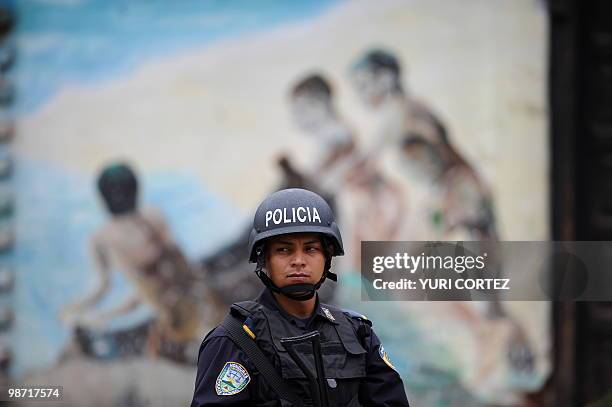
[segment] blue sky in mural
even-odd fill
[[[21,113],[35,110],[63,86],[73,83],[86,83],[110,78],[134,68],[145,61],[196,46],[200,46],[222,39],[247,35],[262,30],[316,16],[339,2],[338,0],[317,0],[304,2],[235,0],[231,1],[185,0],[179,2],[163,0],[136,1],[131,0],[21,0],[16,3],[18,18],[16,42],[19,55],[15,73],[19,96],[16,108]]]

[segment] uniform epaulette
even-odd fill
[[[239,318],[245,319],[246,318],[257,310],[262,306],[254,301],[243,301],[236,303],[232,304],[230,308],[230,313],[235,316]]]
[[[360,321],[364,322],[370,326],[372,326],[372,322],[364,315],[355,311],[347,309],[343,309],[343,313],[348,316],[354,319],[360,320]]]

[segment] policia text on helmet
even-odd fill
[[[344,254],[340,232],[334,218],[331,208],[320,196],[310,191],[299,189],[285,189],[271,195],[260,204],[256,211],[248,245],[249,255],[249,261],[257,264],[255,272],[265,285],[272,291],[285,296],[293,300],[304,301],[311,299],[327,277],[336,282],[337,276],[330,271],[332,257]],[[297,233],[307,236],[314,234],[321,237],[318,245],[310,240],[298,242],[301,251],[305,244],[315,245],[306,249],[322,250],[325,258],[325,263],[322,274],[319,280],[315,282],[306,282],[307,279],[296,275],[280,287],[264,271],[270,250],[274,244],[278,250],[294,250],[284,246],[289,242],[280,243],[279,237]]]

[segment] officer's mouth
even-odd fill
[[[308,282],[310,279],[310,274],[302,272],[295,272],[287,275],[287,279],[292,280],[290,281],[304,282]]]

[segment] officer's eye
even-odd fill
[[[307,246],[305,250],[308,252],[316,252],[320,250],[320,248],[316,246],[309,246],[308,248]]]
[[[279,253],[287,253],[289,250],[289,248],[287,247],[277,247],[275,251]]]

